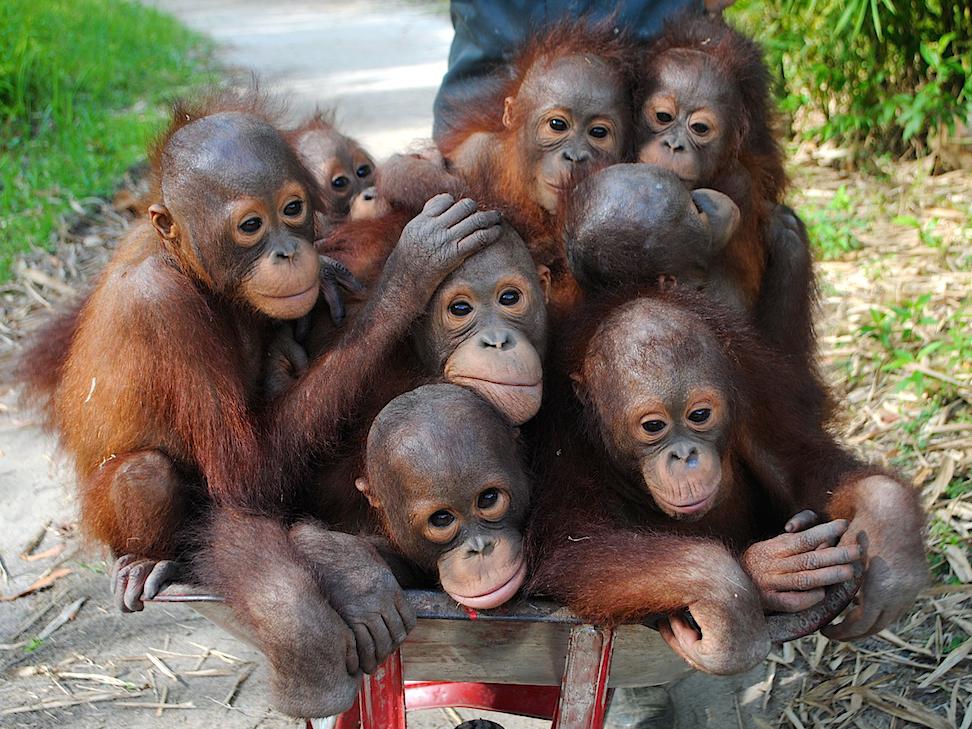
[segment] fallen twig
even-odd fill
[[[231,706],[236,697],[241,686],[246,681],[253,671],[253,666],[249,665],[238,675],[236,680],[227,694],[222,703],[227,706]]]
[[[20,554],[21,559],[27,559],[37,548],[43,541],[52,522],[51,520],[47,520],[41,528],[30,539],[22,550]]]
[[[0,716],[6,716],[47,710],[116,700],[121,696],[116,693],[104,693],[102,694],[95,694],[79,699],[65,699],[47,700],[31,704],[0,710]]]
[[[197,708],[192,702],[188,702],[179,704],[175,704],[152,702],[129,702],[118,701],[114,705],[119,707],[130,708],[140,708],[161,710],[178,709],[184,710]]]
[[[80,610],[87,600],[87,597],[81,597],[69,604],[52,620],[47,625],[37,636],[38,639],[43,640],[47,638],[66,623],[75,619]]]
[[[33,583],[26,588],[16,593],[8,595],[0,595],[0,602],[12,601],[33,593],[47,588],[53,585],[59,579],[72,573],[72,569],[62,567],[54,570],[39,578]]]

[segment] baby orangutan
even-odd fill
[[[366,466],[367,476],[357,479],[356,486],[380,512],[383,529],[396,549],[430,575],[436,575],[443,589],[460,604],[477,609],[494,608],[513,598],[526,577],[522,538],[531,487],[522,466],[516,432],[488,403],[464,388],[449,384],[424,385],[394,399],[377,415],[368,437]]]
[[[532,591],[558,599],[587,619],[616,623],[657,612],[670,614],[660,630],[671,647],[695,668],[719,674],[747,670],[765,657],[772,640],[788,640],[825,626],[855,595],[864,562],[865,597],[893,615],[910,603],[921,581],[920,510],[900,485],[900,528],[889,541],[879,539],[885,525],[868,520],[868,553],[857,543],[864,513],[835,508],[845,490],[853,492],[874,477],[890,490],[899,483],[858,462],[835,445],[806,406],[803,379],[759,343],[740,318],[710,307],[703,299],[648,297],[589,311],[589,328],[580,327],[573,342],[574,360],[565,364],[572,383],[552,383],[555,395],[541,417],[538,482],[531,531],[539,559],[531,579]],[[702,636],[677,613],[684,606],[690,609]],[[902,599],[881,593],[892,580]],[[883,573],[884,559],[902,569]],[[573,406],[565,389],[572,386],[577,396]],[[833,520],[814,526],[818,513]],[[784,612],[764,619],[764,609]]]
[[[357,141],[341,133],[334,125],[329,114],[318,111],[298,127],[287,134],[287,139],[298,155],[301,161],[313,175],[320,189],[323,210],[318,211],[318,234],[322,235],[349,216],[353,218],[370,217],[374,199],[373,190],[376,166],[371,156]]]
[[[783,205],[786,183],[783,154],[772,128],[772,108],[769,73],[758,45],[719,19],[685,15],[671,20],[645,53],[635,106],[639,111],[638,160],[673,170],[688,188],[712,188],[730,196],[741,211],[741,224],[717,262],[725,283],[724,292],[735,294],[731,303],[750,314],[759,332],[786,354],[801,357],[813,351],[812,313],[814,298],[812,258],[805,229],[793,211]]]

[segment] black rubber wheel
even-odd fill
[[[504,729],[502,726],[492,721],[484,719],[476,719],[474,720],[466,721],[456,727],[455,729]]]

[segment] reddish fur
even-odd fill
[[[284,138],[292,144],[296,142],[301,135],[309,131],[319,131],[329,134],[334,134],[341,137],[348,138],[339,131],[335,125],[335,115],[333,110],[324,110],[317,108],[314,113],[299,126],[284,133]]]
[[[368,431],[374,418],[386,404],[399,395],[424,383],[428,378],[421,375],[408,346],[404,344],[395,351],[389,354],[382,363],[382,377],[374,379],[354,415],[346,424],[344,445],[326,465],[318,469],[311,488],[303,498],[306,511],[323,519],[336,528],[354,532],[366,526],[369,533],[380,533],[380,526],[366,500],[354,486],[355,479],[364,473],[364,454]],[[411,215],[401,211],[394,211],[376,219],[344,222],[319,244],[320,253],[341,261],[367,289],[364,293],[346,301],[349,320],[345,327],[352,325],[363,303],[381,276],[383,266]],[[330,348],[339,332],[332,324],[325,311],[316,316],[307,340],[308,355],[314,356]]]
[[[813,509],[824,517],[852,517],[848,493],[864,474],[879,473],[842,450],[819,424],[818,385],[810,375],[763,346],[743,321],[694,297],[657,296],[659,300],[676,302],[712,333],[729,359],[732,430],[723,465],[725,500],[696,523],[677,523],[652,507],[642,484],[629,482],[611,461],[602,442],[598,424],[575,397],[567,374],[578,371],[594,331],[609,311],[630,298],[588,305],[580,322],[574,320],[551,340],[558,343],[548,367],[549,393],[538,427],[537,467],[539,485],[531,537],[535,567],[530,590],[560,599],[588,619],[617,623],[653,612],[672,612],[707,594],[715,566],[705,563],[726,554],[718,545],[724,541],[735,555],[751,543],[780,533],[787,518],[803,509]],[[632,564],[644,567],[632,575]]]
[[[363,285],[372,287],[380,277],[385,261],[397,242],[404,227],[412,217],[410,213],[399,211],[394,211],[383,216],[370,220],[349,221],[336,228],[324,239],[317,244],[320,253],[338,260],[346,266]]]
[[[367,301],[369,291],[379,281],[385,261],[395,245],[404,227],[412,216],[407,213],[395,211],[370,220],[346,221],[335,228],[323,239],[315,243],[319,253],[334,259],[345,265],[366,290],[359,293],[342,292],[348,319],[353,320],[356,314]],[[343,329],[333,324],[326,307],[321,303],[317,307],[311,328],[304,343],[309,357],[315,357],[330,349],[341,335]]]
[[[45,427],[53,428],[53,394],[61,377],[71,344],[77,330],[80,313],[87,297],[80,297],[52,316],[35,331],[20,357],[14,376],[24,384],[21,397],[25,405],[41,407]]]
[[[250,323],[237,321],[231,305],[207,297],[177,268],[163,263],[155,230],[146,222],[135,225],[105,269],[80,312],[77,331],[53,397],[54,421],[64,448],[75,460],[81,488],[82,521],[94,537],[121,552],[133,534],[124,533],[106,495],[114,458],[148,448],[163,450],[174,462],[198,469],[217,498],[229,498],[240,486],[238,464],[258,459],[258,439],[247,405],[254,396],[259,370],[245,371],[246,352],[243,346],[226,346],[238,342]],[[143,554],[159,554],[153,544]]]
[[[346,666],[346,655],[354,652],[354,637],[344,620],[335,612],[323,590],[314,564],[298,551],[285,524],[276,519],[225,509],[206,528],[206,545],[195,561],[195,571],[203,583],[226,598],[235,619],[225,626],[233,633],[257,645],[265,655],[270,668],[270,688],[275,708],[293,716],[324,716],[344,712],[353,702],[361,674],[351,675]]]

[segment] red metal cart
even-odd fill
[[[495,610],[479,613],[462,608],[441,592],[407,591],[419,621],[405,643],[371,676],[365,676],[355,706],[337,718],[336,729],[406,729],[407,710],[450,707],[489,710],[551,720],[553,729],[598,729],[602,726],[609,692],[613,687],[661,685],[688,673],[688,666],[666,646],[656,631],[643,625],[625,625],[613,630],[586,624],[563,607],[546,602],[518,600]],[[187,602],[216,623],[246,640],[217,597],[188,594],[158,596],[157,601]]]

